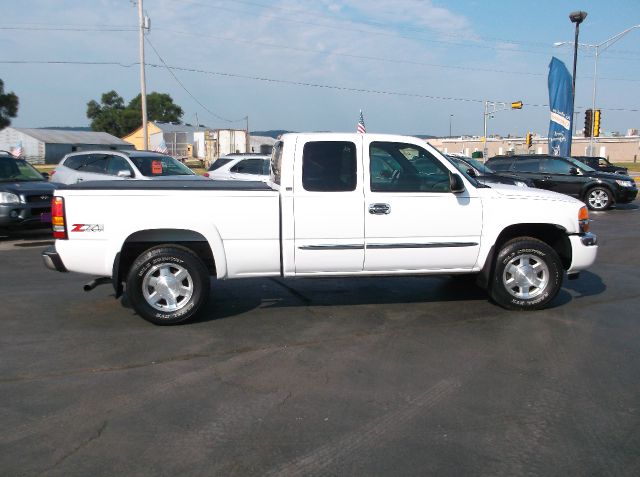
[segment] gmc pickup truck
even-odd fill
[[[323,133],[315,134],[287,134],[273,147],[270,182],[201,181],[197,182],[105,181],[64,186],[57,190],[52,201],[52,221],[55,244],[42,253],[47,268],[91,274],[100,277],[84,287],[90,289],[100,282],[112,282],[118,298],[124,292],[138,315],[159,325],[183,322],[194,316],[208,298],[211,276],[224,280],[248,277],[306,277],[396,275],[475,274],[496,303],[508,309],[527,310],[543,308],[558,294],[565,272],[571,279],[594,262],[597,252],[596,237],[589,232],[589,213],[582,202],[565,195],[548,191],[504,185],[488,187],[459,171],[434,148],[418,138],[392,135]]]

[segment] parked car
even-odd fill
[[[485,185],[489,185],[498,183],[503,184],[513,185],[521,187],[535,187],[532,181],[524,178],[520,179],[507,175],[498,174],[479,160],[465,156],[452,154],[445,155],[453,164],[460,171],[474,178],[479,182]]]
[[[232,154],[221,157],[212,163],[208,170],[204,175],[209,178],[215,180],[265,181],[269,179],[270,169],[270,156],[259,154],[247,153],[245,154]]]
[[[624,167],[617,166],[609,162],[607,158],[601,157],[577,156],[572,157],[596,170],[603,172],[617,173],[619,174],[628,175],[628,169]]]
[[[55,190],[55,186],[47,181],[46,177],[39,173],[33,166],[23,159],[17,159],[5,152],[0,152],[0,229],[16,229],[46,227],[51,227],[51,199]]]
[[[591,210],[606,210],[615,203],[629,203],[635,199],[638,192],[637,187],[633,179],[626,175],[600,172],[573,158],[547,155],[511,155],[507,156],[494,156],[487,161],[487,165],[494,170],[503,174],[509,174],[515,177],[532,180],[536,187],[566,194],[582,200]]]
[[[71,184],[84,181],[136,179],[141,180],[158,180],[203,179],[186,166],[171,156],[148,151],[107,151],[101,150],[70,153],[64,156],[51,175],[51,182],[63,184]]]

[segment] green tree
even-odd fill
[[[11,92],[4,93],[4,83],[0,78],[0,130],[3,129],[11,124],[11,118],[15,118],[17,115],[19,103],[18,96]]]
[[[104,131],[119,137],[123,137],[140,126],[142,121],[141,108],[141,95],[135,96],[125,108],[124,100],[117,92],[112,90],[102,95],[100,104],[94,100],[87,102],[87,116],[91,121],[91,128],[95,131]],[[162,93],[153,92],[147,95],[147,116],[150,121],[171,122],[179,122],[183,114],[182,108],[174,103],[170,95]]]
[[[100,104],[93,100],[87,102],[87,117],[92,120],[91,125],[92,130],[97,131],[103,131],[118,137],[125,135],[123,131],[121,117],[124,110],[124,99],[113,90],[106,93],[102,94]]]
[[[184,115],[182,108],[174,103],[172,98],[169,94],[153,92],[147,95],[147,111],[148,119],[152,121],[167,122],[174,122],[181,123],[180,118]],[[140,94],[131,100],[127,107],[129,109],[141,111],[141,96]]]

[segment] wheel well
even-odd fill
[[[505,243],[514,238],[519,237],[532,237],[544,242],[556,251],[560,259],[565,270],[570,267],[572,260],[572,250],[570,241],[564,228],[550,224],[516,224],[506,228],[501,232],[496,241],[495,248],[496,253],[500,250]]]
[[[216,275],[215,262],[211,248],[205,237],[196,232],[178,229],[156,229],[137,232],[128,237],[125,241],[120,252],[117,256],[114,265],[114,281],[117,296],[121,293],[122,282],[125,280],[131,266],[137,257],[145,251],[158,246],[168,246],[182,248],[192,252],[202,260],[211,275]]]
[[[582,198],[581,198],[583,202],[586,202],[588,192],[594,188],[598,187],[601,188],[605,189],[609,192],[610,196],[610,199],[613,203],[615,200],[615,194],[612,188],[608,184],[604,183],[591,183],[585,187],[582,194]]]

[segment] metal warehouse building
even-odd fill
[[[35,164],[57,164],[63,156],[71,152],[96,149],[101,150],[130,150],[135,149],[133,145],[105,132],[76,131],[70,130],[17,128],[9,127],[0,131],[0,150],[9,151],[19,145],[22,147],[22,157]]]

